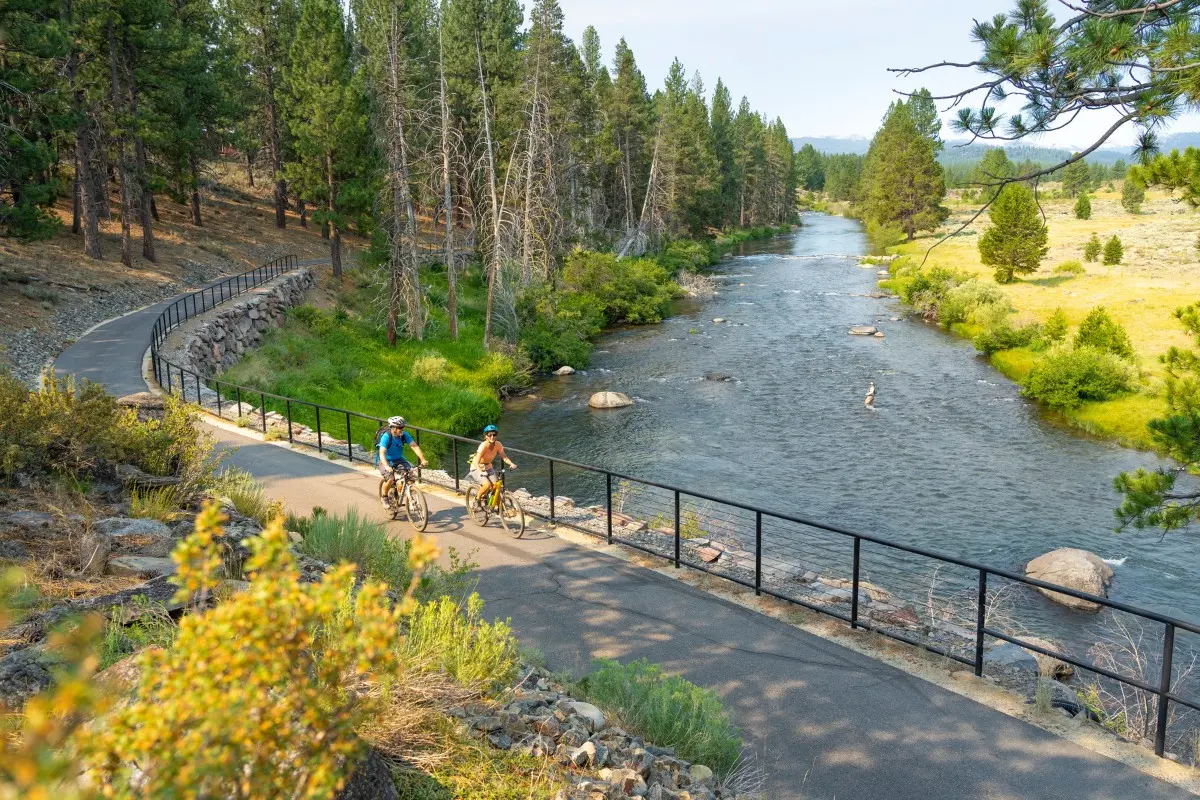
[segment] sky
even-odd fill
[[[578,43],[587,24],[596,26],[610,70],[613,47],[623,35],[632,50],[652,90],[660,85],[673,58],[678,57],[689,73],[699,70],[709,95],[719,75],[730,88],[736,102],[745,94],[753,108],[783,120],[791,136],[872,136],[896,91],[911,91],[925,85],[936,95],[949,93],[980,82],[980,72],[950,68],[905,78],[886,72],[889,67],[917,66],[942,61],[971,61],[980,52],[969,36],[973,22],[1013,8],[1014,0],[655,0],[559,0],[565,15],[566,33]],[[1093,112],[1064,129],[1029,143],[1073,148],[1089,144],[1116,119],[1106,112]],[[1200,117],[1190,116],[1177,121],[1168,131],[1200,130]],[[1125,146],[1134,142],[1134,129],[1126,128],[1109,143]],[[1056,14],[1063,7],[1051,0]]]

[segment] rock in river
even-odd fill
[[[1102,597],[1107,597],[1107,586],[1113,574],[1112,570],[1099,556],[1084,550],[1073,548],[1060,548],[1033,559],[1026,565],[1025,574],[1029,577]],[[1086,600],[1039,588],[1040,592],[1054,602],[1077,610],[1095,613],[1100,610],[1099,604]]]
[[[849,329],[849,333],[852,335],[871,336],[878,332],[878,330],[875,326],[865,325],[858,325],[860,326],[855,326]]]
[[[593,394],[590,398],[588,404],[591,408],[602,409],[619,408],[633,405],[633,401],[626,395],[619,392],[604,391]]]
[[[564,365],[553,371],[554,375],[562,376],[574,374],[576,371],[574,368],[568,365]]]

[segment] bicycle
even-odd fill
[[[429,519],[428,506],[423,494],[416,484],[415,471],[410,469],[399,470],[392,468],[392,485],[386,494],[391,506],[391,518],[396,521],[403,510],[410,524],[417,532],[423,532],[427,527]],[[381,478],[379,488],[380,495],[389,479]]]
[[[477,502],[480,487],[472,486],[466,490],[466,506],[473,519],[481,526],[486,525],[491,514],[496,514],[499,518],[502,526],[513,538],[520,538],[526,529],[526,517],[520,502],[504,490],[505,468],[501,466],[491,489],[487,494],[482,505]]]

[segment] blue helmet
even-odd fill
[[[487,433],[499,432],[497,428],[494,424],[490,424],[484,427],[483,432],[486,436]]]

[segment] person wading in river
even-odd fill
[[[876,388],[872,380],[869,384],[867,392],[864,400],[864,404],[866,408],[874,410],[874,401],[876,393]]]

